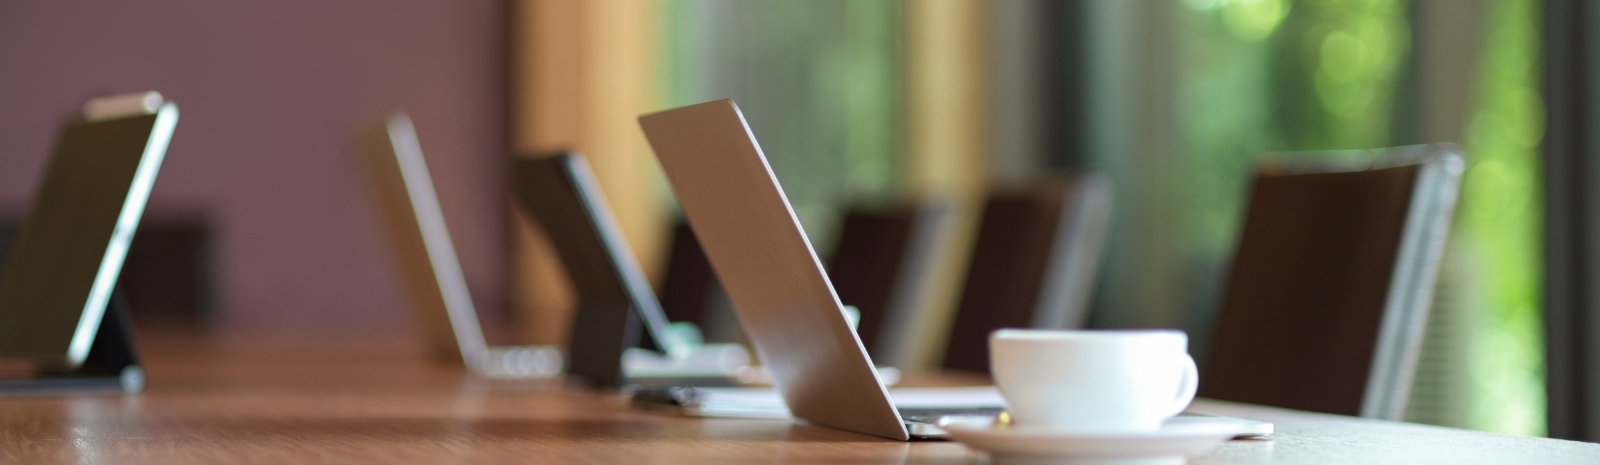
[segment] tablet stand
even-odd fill
[[[126,299],[119,288],[110,299],[90,349],[84,361],[77,369],[68,371],[41,371],[36,378],[0,380],[0,395],[31,394],[52,394],[64,392],[99,391],[119,391],[132,394],[142,391],[145,381],[145,375],[139,364],[139,356],[134,344],[132,323]]]

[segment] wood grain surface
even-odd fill
[[[704,465],[726,463],[985,463],[990,457],[951,442],[900,442],[784,421],[685,418],[633,411],[620,394],[584,390],[560,381],[495,381],[472,378],[458,368],[427,363],[423,349],[403,335],[391,338],[347,337],[342,339],[149,337],[145,341],[151,383],[141,395],[0,396],[0,463],[162,463],[636,463]],[[1276,422],[1279,432],[1272,441],[1231,441],[1190,460],[1190,464],[1453,463],[1600,463],[1600,445],[1511,436],[1206,401],[1196,409]]]

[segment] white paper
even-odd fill
[[[768,418],[790,418],[790,413],[778,392],[770,388],[700,388],[696,390],[701,394],[700,405],[695,415],[714,417]],[[993,386],[945,388],[909,388],[893,389],[889,391],[892,400],[898,408],[963,408],[968,407],[991,408],[1005,408],[1006,404],[999,391]]]

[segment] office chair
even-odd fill
[[[683,219],[679,218],[673,229],[671,245],[661,288],[657,290],[661,305],[669,321],[694,323],[702,333],[704,341],[710,343],[743,343],[745,338],[729,299],[692,230]]]
[[[954,323],[950,331],[943,368],[989,372],[988,336],[998,328],[1074,329],[1084,326],[1090,297],[1100,263],[1112,209],[1112,184],[1104,175],[1092,174],[1049,182],[1017,190],[993,194],[986,202]]]
[[[1463,169],[1459,148],[1449,143],[1354,152],[1276,155],[1264,158],[1254,179],[1243,227],[1219,311],[1208,363],[1203,367],[1199,394],[1203,397],[1330,413],[1399,420],[1404,412]],[[1343,160],[1342,167],[1328,164],[1332,159]]]
[[[856,330],[873,361],[881,366],[903,365],[911,350],[914,322],[921,308],[925,307],[939,250],[951,225],[950,205],[939,200],[875,208],[862,205],[846,212],[835,249],[829,260],[828,274],[841,303],[857,308],[859,319]]]
[[[857,331],[875,362],[881,365],[903,364],[912,349],[914,319],[918,317],[917,310],[924,307],[939,247],[950,226],[949,205],[938,200],[879,208],[858,206],[846,213],[835,250],[827,264],[830,280],[843,304],[855,307],[860,315]],[[699,325],[707,342],[739,342],[745,339],[730,303],[696,238],[686,223],[680,221],[674,229],[664,283],[659,292],[663,308],[669,320],[693,322]]]
[[[672,230],[668,260],[662,286],[658,293],[663,310],[670,321],[683,321],[702,324],[713,291],[721,289],[717,279],[698,241],[686,222],[680,218]]]

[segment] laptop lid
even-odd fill
[[[908,439],[907,432],[859,338],[851,329],[840,302],[780,186],[739,109],[731,100],[720,100],[643,116],[639,120],[686,216],[728,294],[743,325],[793,416],[812,423],[900,440]]]
[[[103,110],[93,101],[88,112],[89,120],[68,123],[60,135],[31,210],[20,231],[0,279],[0,355],[30,358],[51,368],[77,368],[89,352],[176,125],[179,109],[152,92],[130,98],[119,98],[97,102],[133,102],[134,108],[147,101],[154,104],[127,112],[117,109]]]
[[[363,154],[368,166],[394,254],[414,315],[436,356],[442,359],[459,358],[472,371],[482,373],[490,371],[492,362],[471,296],[463,274],[411,119],[402,112],[389,117],[384,124],[362,133]]]

